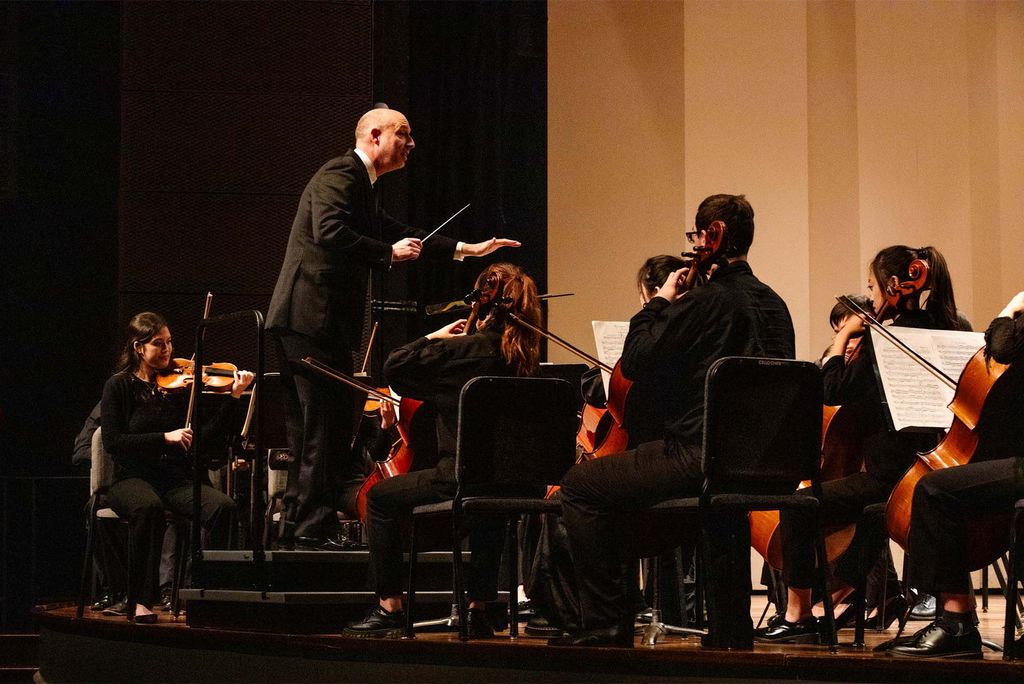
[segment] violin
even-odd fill
[[[193,360],[174,357],[166,370],[157,375],[157,384],[162,388],[169,391],[189,389],[194,381],[195,375],[195,365]],[[218,392],[230,391],[235,373],[238,369],[236,365],[225,362],[218,362],[203,366],[202,383],[204,390]]]
[[[301,360],[305,365],[327,377],[361,391],[378,402],[387,402],[395,405],[398,410],[399,420],[396,426],[401,439],[394,444],[387,459],[375,462],[373,469],[359,488],[356,499],[356,513],[361,521],[366,525],[368,512],[367,499],[370,489],[378,483],[394,476],[410,472],[413,468],[415,456],[411,446],[413,417],[423,402],[409,397],[396,398],[382,392],[324,364],[311,357],[306,357]]]
[[[707,283],[714,268],[718,262],[723,245],[725,232],[721,221],[713,221],[705,230],[687,233],[687,238],[692,244],[700,231],[705,233],[704,245],[694,245],[692,251],[686,251],[679,254],[685,259],[689,259],[689,268],[683,281],[679,284],[678,292],[686,292]]]

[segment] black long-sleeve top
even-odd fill
[[[1000,317],[993,320],[985,334],[987,352],[993,360],[1010,366],[994,386],[986,399],[977,428],[979,439],[972,461],[980,461],[999,458],[1024,457],[1024,368],[1020,367],[1024,359],[1024,315],[1016,318]]]
[[[926,451],[936,444],[939,433],[904,432],[899,433],[892,429],[883,400],[883,395],[875,369],[875,355],[871,336],[865,335],[857,353],[848,364],[842,354],[828,359],[822,367],[824,387],[824,401],[826,405],[841,406],[844,412],[851,413],[861,440],[865,471],[883,482],[895,483],[912,463],[918,451]],[[898,326],[915,328],[940,329],[939,325],[925,310],[902,313],[893,323]]]
[[[514,375],[514,371],[506,362],[501,354],[501,330],[490,328],[468,335],[432,341],[423,337],[392,351],[385,363],[384,374],[387,381],[399,394],[427,402],[436,408],[438,451],[441,458],[455,454],[459,396],[463,386],[472,378],[489,375],[502,376]]]
[[[795,355],[794,329],[787,305],[772,289],[756,278],[747,262],[737,261],[717,269],[706,285],[690,291],[673,304],[657,296],[631,319],[621,359],[623,373],[633,382],[626,404],[625,424],[632,444],[661,439],[687,444],[699,444],[702,436],[705,376],[710,365],[719,358],[733,355],[792,359]]]
[[[191,481],[192,470],[184,451],[179,445],[167,445],[164,440],[164,434],[184,427],[188,404],[188,392],[166,392],[128,372],[119,372],[110,377],[104,385],[101,404],[103,446],[115,462],[114,481],[132,478],[140,478],[159,488],[169,488]],[[225,430],[237,400],[229,399],[205,421],[200,437],[201,441],[208,440]]]

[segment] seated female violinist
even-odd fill
[[[435,405],[439,459],[436,468],[407,473],[384,480],[370,490],[368,498],[368,540],[379,605],[370,610],[365,619],[351,624],[343,630],[346,635],[362,637],[383,637],[399,633],[404,625],[402,586],[402,523],[414,506],[451,499],[456,491],[454,460],[459,393],[467,381],[483,375],[528,376],[536,374],[540,351],[540,335],[506,320],[508,311],[537,326],[540,322],[539,301],[534,281],[517,266],[501,262],[488,267],[477,277],[476,286],[482,294],[468,320],[459,320],[393,351],[385,363],[384,374],[397,392]],[[497,596],[497,573],[503,539],[504,522],[497,520],[492,524],[474,524],[470,539],[472,554],[468,576],[469,614],[468,628],[471,637],[480,638],[494,635],[483,608]]]
[[[132,566],[129,570],[136,599],[136,622],[156,623],[156,616],[150,609],[158,600],[159,569],[166,522],[165,509],[189,517],[193,509],[192,471],[187,454],[193,439],[193,429],[185,426],[189,400],[188,392],[169,392],[158,385],[157,376],[169,367],[173,347],[170,331],[163,317],[153,312],[142,312],[133,317],[128,325],[128,335],[116,372],[105,382],[101,404],[103,446],[115,462],[114,482],[109,489],[110,506],[120,517],[130,520],[132,533],[130,538]],[[235,503],[219,491],[203,484],[202,489],[201,520],[210,548],[226,548],[234,518]],[[203,441],[225,429],[227,420],[233,413],[232,402],[226,402],[219,412],[202,429]],[[246,371],[234,371],[230,393],[235,400],[253,382],[253,373]]]
[[[1018,469],[1024,453],[1024,370],[1016,365],[1024,360],[1024,291],[1014,296],[988,328],[985,335],[987,356],[1002,364],[1015,364],[1000,378],[1000,397],[1006,400],[993,406],[991,396],[987,401],[978,426],[979,442],[971,461],[965,465],[931,472],[923,477],[914,490],[908,546],[908,575],[911,583],[937,596],[941,614],[930,624],[908,639],[897,642],[889,650],[890,655],[910,657],[981,657],[981,638],[976,627],[967,556],[968,522],[974,517],[1011,512],[1015,501],[1024,497],[1024,482]]]
[[[861,519],[865,506],[885,501],[918,452],[935,445],[933,435],[895,433],[890,429],[874,371],[874,352],[870,337],[864,336],[857,352],[846,357],[850,339],[864,334],[864,322],[858,317],[848,317],[836,336],[829,357],[822,366],[826,405],[839,405],[852,413],[863,437],[864,471],[823,483],[820,515],[825,523],[854,523]],[[945,258],[933,247],[914,249],[904,246],[891,246],[880,251],[868,266],[868,288],[877,318],[902,326],[938,329],[961,329]],[[814,517],[799,511],[783,511],[780,517],[783,546],[783,579],[787,586],[786,617],[754,632],[759,641],[803,643],[819,643],[819,623],[812,613],[811,589],[815,564],[814,541],[816,533]],[[879,525],[859,525],[850,546],[835,565],[833,603],[848,597],[875,563],[887,540]],[[907,287],[914,279],[911,266],[916,259],[927,263],[927,278],[922,287]],[[930,294],[922,307],[921,294],[926,290]]]

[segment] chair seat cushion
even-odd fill
[[[463,500],[463,510],[468,513],[546,513],[561,514],[561,501],[526,497],[470,497]]]

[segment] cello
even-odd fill
[[[365,524],[367,520],[367,496],[372,487],[383,480],[411,471],[415,456],[411,444],[413,417],[423,402],[409,397],[397,399],[332,368],[311,357],[304,357],[301,362],[325,376],[366,393],[367,396],[377,401],[390,403],[398,408],[399,420],[396,426],[401,439],[394,444],[387,459],[375,462],[373,469],[363,482],[358,491],[356,499],[356,506],[359,519]]]
[[[912,511],[913,492],[921,478],[933,471],[965,465],[971,461],[979,441],[978,427],[988,398],[998,382],[1011,366],[987,359],[984,347],[978,350],[967,363],[955,384],[925,359],[881,326],[865,312],[859,312],[867,324],[915,361],[930,371],[954,390],[954,397],[948,406],[954,417],[945,436],[936,447],[926,452],[918,453],[915,461],[893,489],[886,506],[886,523],[889,535],[902,548],[907,549]],[[988,566],[1005,551],[1006,543],[1005,531],[1010,515],[1006,513],[972,520],[966,537],[968,566],[973,570]],[[1004,519],[1007,524],[994,524],[996,519]]]

